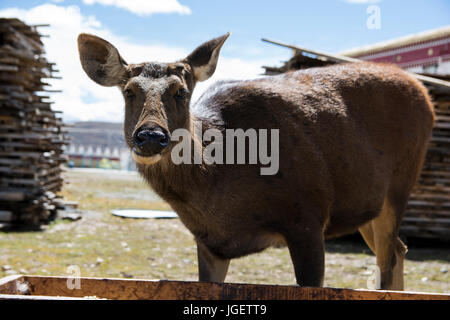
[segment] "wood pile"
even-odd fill
[[[420,178],[409,199],[407,210],[404,216],[400,232],[404,237],[431,238],[450,241],[450,87],[429,83],[424,83],[433,99],[436,115],[436,120],[423,169]],[[274,75],[294,70],[325,66],[330,64],[339,63],[337,56],[324,55],[320,56],[309,55],[309,51],[298,50],[290,60],[280,67],[270,67],[264,66],[266,75]],[[450,75],[423,74],[426,76],[450,82]]]
[[[436,116],[436,120],[423,169],[419,180],[409,199],[407,211],[402,223],[401,232],[407,236],[432,237],[450,240],[450,88],[443,87],[429,84],[424,84],[428,87],[429,92],[433,99]],[[440,78],[444,80],[450,80],[450,77],[441,76]]]
[[[288,72],[288,71],[304,69],[315,67],[320,67],[330,65],[335,63],[327,60],[323,60],[300,54],[295,54],[292,58],[285,62],[283,66],[277,67],[263,66],[266,75],[276,75],[282,73]]]
[[[0,222],[36,224],[47,221],[55,215],[58,208],[62,206],[63,202],[56,194],[61,188],[63,183],[61,164],[66,161],[62,148],[68,143],[62,120],[52,108],[46,92],[51,92],[45,79],[55,78],[55,65],[47,61],[44,56],[44,47],[36,26],[31,27],[16,19],[0,19]]]

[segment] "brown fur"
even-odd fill
[[[132,87],[137,93],[132,101],[126,99],[125,136],[128,143],[133,149],[132,133],[143,124],[157,124],[170,132],[178,128],[191,129],[194,120],[202,120],[204,129],[214,127],[223,131],[228,128],[280,129],[280,165],[278,173],[272,176],[261,176],[258,165],[174,165],[170,158],[171,144],[161,155],[161,160],[152,165],[138,164],[138,170],[155,191],[171,205],[187,228],[192,232],[199,246],[199,260],[200,280],[224,281],[230,259],[257,252],[281,241],[287,243],[292,257],[298,284],[310,286],[323,285],[324,255],[323,241],[325,237],[334,237],[360,230],[370,247],[376,252],[382,277],[382,288],[402,289],[403,284],[392,273],[401,251],[397,234],[409,194],[419,175],[434,121],[432,105],[424,87],[416,80],[395,66],[369,63],[344,64],[300,71],[255,80],[218,83],[216,94],[203,96],[200,100],[219,120],[194,115],[189,111],[190,95],[196,82],[194,69],[199,65],[189,59],[197,59],[192,53],[187,59],[173,64],[148,63],[137,65],[124,65],[127,76],[116,83],[124,91]],[[191,92],[181,104],[170,97],[183,86]],[[220,47],[225,40],[217,38],[207,47],[213,50],[221,40]],[[148,82],[146,89],[136,82],[136,75]],[[80,41],[82,48],[90,38]],[[200,61],[209,61],[203,57]]]

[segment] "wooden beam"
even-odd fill
[[[326,288],[318,288],[281,285],[271,285],[224,283],[149,280],[93,278],[80,278],[81,289],[72,290],[66,284],[74,278],[62,277],[34,276],[17,276],[5,281],[0,281],[0,300],[2,295],[13,295],[25,299],[34,297],[53,298],[58,296],[68,298],[94,297],[108,299],[133,300],[198,300],[306,300],[450,300],[450,294],[406,292],[379,290],[365,290]],[[11,296],[2,296],[5,300]]]

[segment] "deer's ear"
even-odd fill
[[[83,68],[87,75],[94,81],[103,86],[114,86],[119,84],[123,80],[126,75],[126,68],[127,64],[120,55],[117,49],[111,44],[105,40],[93,35],[83,33],[78,36],[78,47],[80,59]]]
[[[195,49],[184,61],[188,63],[192,66],[194,73],[194,77],[196,81],[202,81],[206,80],[212,76],[216,68],[217,63],[221,47],[230,35],[230,32],[222,36],[215,38],[209,41],[204,43]]]

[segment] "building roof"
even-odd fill
[[[397,48],[423,42],[427,42],[448,37],[450,37],[450,25],[447,26],[414,34],[403,37],[377,43],[344,51],[338,54],[341,55],[351,57],[358,57],[379,52]]]

